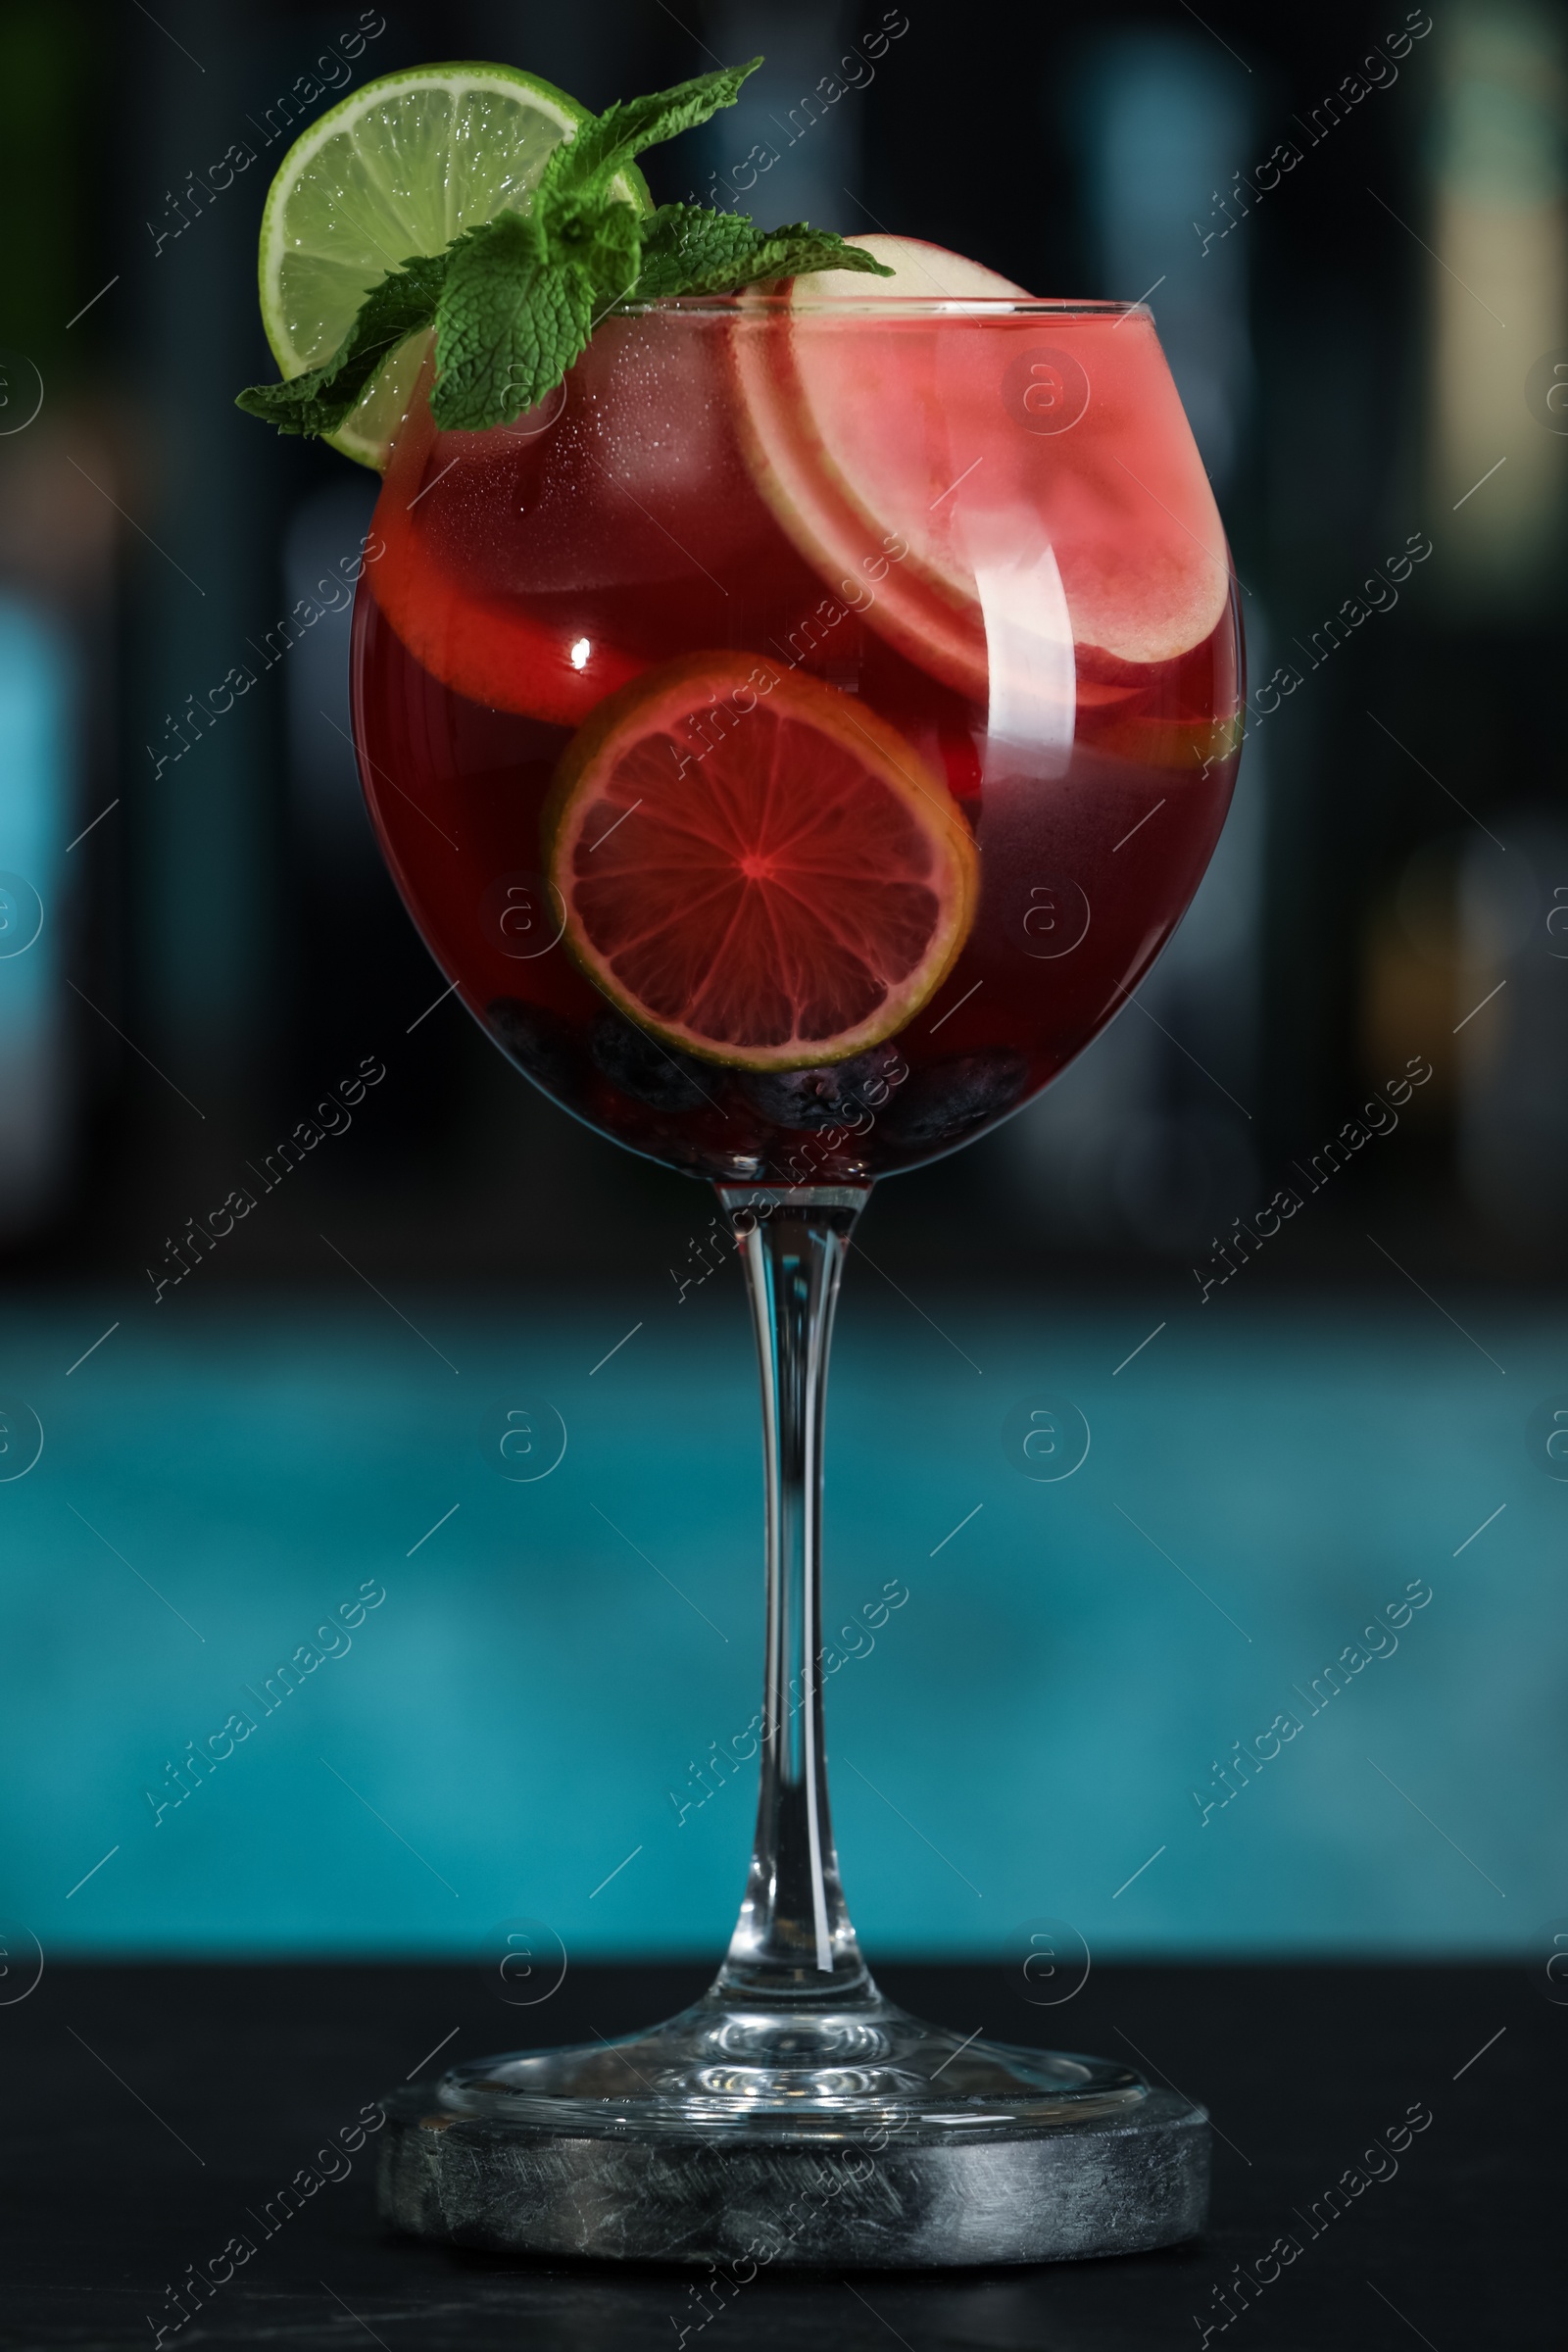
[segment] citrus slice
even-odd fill
[[[516,598],[484,594],[465,576],[461,551],[439,548],[425,526],[422,482],[430,488],[457,464],[457,452],[481,442],[482,436],[465,433],[438,434],[428,412],[425,378],[416,375],[408,420],[396,439],[372,524],[372,542],[380,542],[368,576],[376,604],[402,642],[427,671],[460,694],[484,706],[574,728],[605,696],[649,666],[576,619],[543,618]],[[483,484],[475,504],[484,512]]]
[[[667,1043],[714,1061],[754,1070],[786,1070],[845,1059],[898,1032],[939,988],[967,939],[977,895],[977,858],[969,832],[946,787],[889,723],[841,690],[745,655],[712,652],[654,669],[608,699],[566,749],[544,818],[548,870],[566,906],[565,939],[578,963],[624,1014]]]
[[[538,76],[504,66],[455,62],[387,74],[352,93],[311,125],[286,154],[269,191],[261,230],[259,273],[264,327],[284,380],[325,361],[340,343],[368,290],[412,255],[439,255],[461,230],[485,222],[504,210],[524,210],[550,152],[592,117],[588,109]],[[406,410],[428,336],[421,331],[390,356],[331,442],[341,453],[379,469]],[[643,177],[632,168],[615,182],[617,193],[642,210],[649,202]]]
[[[876,549],[900,548],[867,620],[910,659],[977,702],[1015,703],[1001,667],[1029,668],[1029,633],[1054,641],[1060,627],[1037,586],[1047,568],[1058,575],[1072,643],[1138,665],[1169,661],[1205,641],[1223,613],[1231,582],[1223,528],[1150,319],[1143,312],[1040,306],[981,266],[909,239],[856,238],[897,273],[890,281],[836,272],[795,281],[788,308],[760,299],[743,308],[731,337],[746,444],[760,486],[789,536],[826,581],[835,585]],[[935,295],[952,301],[951,312],[907,307]]]

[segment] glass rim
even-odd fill
[[[738,293],[669,296],[642,301],[626,300],[615,306],[619,315],[641,317],[679,314],[732,316],[754,313],[767,315],[893,317],[957,317],[1121,318],[1137,315],[1152,318],[1148,302],[1091,298],[1040,298],[1024,296],[959,296],[831,292],[798,306],[793,295],[748,289]]]

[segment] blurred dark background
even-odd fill
[[[1391,1279],[1362,1237],[1391,1189],[1414,1257],[1520,1283],[1561,1274],[1568,1232],[1568,847],[1554,675],[1562,629],[1568,411],[1551,408],[1551,355],[1567,344],[1563,11],[1548,0],[1377,8],[1002,7],[980,20],[944,0],[897,10],[595,2],[569,10],[401,5],[383,11],[50,5],[0,11],[0,338],[8,355],[0,472],[0,858],[49,908],[37,948],[0,963],[0,1231],[14,1272],[135,1277],[364,1054],[385,1059],[390,1081],[290,1199],[234,1235],[220,1280],[319,1279],[321,1205],[361,1242],[360,1264],[466,1280],[593,1278],[612,1223],[683,1238],[696,1210],[688,1182],[609,1152],[515,1079],[453,1002],[418,1019],[442,987],[380,869],[345,743],[344,622],[323,622],[178,760],[158,762],[188,709],[365,528],[375,483],[322,448],[275,439],[232,408],[235,388],[272,372],[254,300],[257,221],[280,141],[220,191],[208,168],[304,77],[330,104],[313,63],[360,26],[355,81],[437,55],[524,61],[594,105],[760,48],[769,60],[742,110],[653,159],[656,194],[723,193],[756,140],[778,154],[747,204],[851,231],[880,222],[970,253],[1041,293],[1149,295],[1232,531],[1250,643],[1254,720],[1232,826],[1198,906],[1142,998],[1044,1102],[943,1167],[888,1189],[877,1219],[943,1270],[992,1276],[1030,1260],[1064,1276],[1200,1262],[1414,1054],[1436,1071],[1400,1123],[1271,1254],[1270,1282]],[[827,74],[839,92],[790,143],[789,116]],[[1433,552],[1396,586],[1381,568],[1413,539]],[[884,21],[902,24],[873,65],[856,47]]]
[[[1560,716],[1568,408],[1565,10],[1550,0],[1078,7],[586,0],[562,8],[8,0],[0,22],[0,1628],[9,1666],[0,1751],[0,1897],[49,1950],[454,1951],[519,1914],[587,1952],[715,1951],[739,1900],[751,1794],[702,1767],[755,1708],[760,1478],[750,1333],[702,1191],[581,1130],[517,1076],[443,991],[374,852],[347,745],[346,620],[321,620],[216,724],[191,711],[363,534],[374,477],[240,415],[235,390],[272,372],[255,299],[257,226],[284,135],[372,75],[454,55],[523,64],[596,106],[761,50],[769,61],[735,113],[651,161],[658,195],[725,196],[768,153],[742,204],[769,220],[909,232],[966,252],[1044,295],[1148,296],[1231,529],[1250,643],[1252,716],[1235,809],[1200,899],[1137,1000],[1043,1101],[970,1150],[882,1189],[865,1216],[836,1348],[828,1605],[857,1611],[897,1579],[909,1597],[832,1693],[836,1822],[858,1924],[874,1951],[1025,1950],[1042,1914],[1109,1951],[1496,1950],[1567,1908],[1561,1471],[1547,1438],[1568,1423],[1568,833]],[[170,1811],[177,1767],[330,1609],[373,1580],[387,1602],[220,1776]],[[179,1238],[368,1056],[386,1067],[351,1121],[158,1303]],[[1015,1477],[997,1440],[1009,1407],[1045,1390],[1093,1426],[1093,1454],[1060,1485]],[[545,1396],[570,1432],[559,1477],[510,1486],[484,1466],[486,1399]],[[1432,1600],[1321,1717],[1317,1677],[1411,1585]],[[1304,1730],[1280,1765],[1215,1812],[1222,1758],[1291,1706]],[[1257,1210],[1287,1185],[1305,1207],[1259,1248]],[[1307,1172],[1348,1131],[1355,1148],[1332,1179]]]

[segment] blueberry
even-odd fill
[[[752,1104],[776,1125],[802,1130],[819,1130],[859,1121],[868,1109],[875,1115],[893,1099],[905,1066],[897,1045],[888,1041],[846,1061],[794,1071],[752,1073],[742,1083]]]
[[[622,1092],[651,1106],[667,1111],[691,1110],[713,1102],[716,1074],[691,1056],[660,1043],[608,1008],[596,1015],[591,1032],[590,1050],[595,1066]]]
[[[559,1014],[517,999],[502,997],[488,1004],[485,1016],[489,1029],[511,1059],[526,1074],[552,1093],[571,1092],[580,1070],[578,1054],[570,1027]]]
[[[892,1099],[886,1117],[887,1134],[900,1143],[916,1144],[954,1141],[1012,1108],[1022,1095],[1029,1072],[1024,1055],[1004,1049],[958,1056],[918,1069]]]

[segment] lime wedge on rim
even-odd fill
[[[371,81],[320,117],[287,151],[269,192],[260,232],[259,276],[264,326],[283,380],[326,360],[343,339],[368,289],[413,255],[438,255],[461,230],[487,221],[505,210],[524,211],[552,149],[593,117],[588,109],[540,77],[516,69],[482,63],[449,63],[392,74]],[[421,331],[389,358],[331,442],[342,454],[380,469],[408,404],[428,337]],[[615,191],[643,211],[651,206],[645,182],[633,167],[619,175]]]

